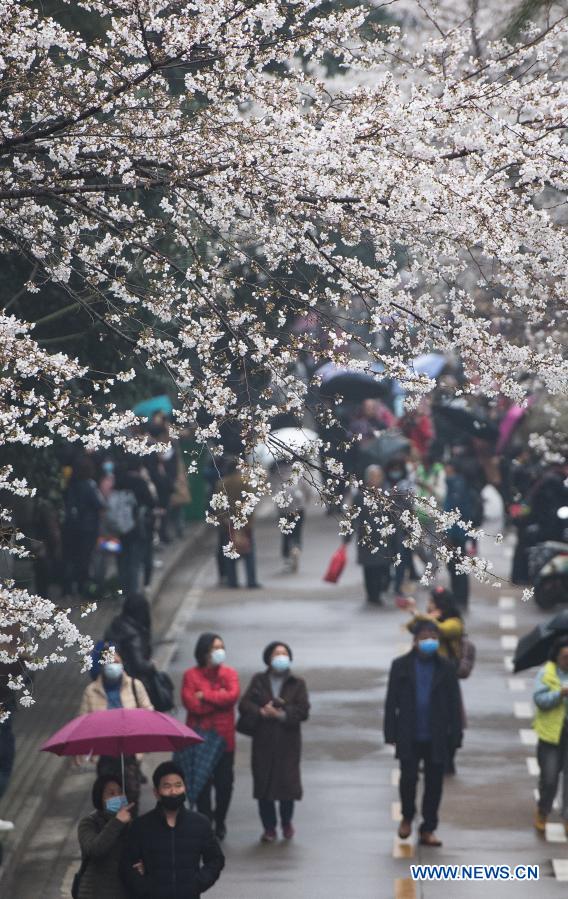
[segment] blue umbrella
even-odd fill
[[[191,745],[177,751],[173,755],[174,762],[180,766],[183,772],[187,795],[191,806],[195,806],[199,795],[209,780],[218,762],[226,747],[225,740],[213,730],[205,731],[197,729],[196,733],[203,738],[203,742],[196,745]]]
[[[172,400],[166,395],[160,395],[139,402],[134,406],[133,411],[139,417],[151,418],[155,413],[160,412],[170,416],[173,410]]]

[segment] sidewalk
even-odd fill
[[[15,829],[3,839],[4,860],[0,870],[0,892],[4,895],[17,895],[11,883],[20,861],[40,821],[49,813],[50,805],[65,776],[67,765],[62,759],[49,753],[39,753],[39,747],[52,733],[77,714],[81,696],[87,682],[76,661],[70,658],[65,664],[52,666],[45,671],[37,674],[34,683],[35,706],[30,710],[17,710],[14,722],[16,741],[16,762],[8,790],[0,804],[0,817],[14,821]],[[164,549],[160,557],[162,564],[156,571],[147,595],[153,607],[153,627],[158,643],[167,630],[183,599],[183,593],[175,593],[163,601],[162,594],[165,586],[178,567],[199,554],[208,543],[207,527],[200,523],[191,523],[185,538]],[[98,639],[109,622],[119,612],[120,602],[109,601],[100,604],[96,612],[80,623],[83,629]]]

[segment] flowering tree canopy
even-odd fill
[[[433,384],[408,370],[409,359],[434,347],[460,356],[470,391],[523,401],[525,387],[518,376],[527,371],[551,394],[566,393],[568,372],[561,345],[566,319],[565,193],[567,186],[565,59],[567,24],[554,10],[508,41],[466,20],[449,22],[424,4],[416,5],[417,18],[431,24],[421,40],[396,30],[396,4],[385,3],[382,25],[370,25],[368,4],[339,10],[307,0],[286,3],[273,0],[86,0],[77,4],[90,26],[79,31],[19,0],[5,0],[0,10],[0,160],[0,253],[26,261],[26,274],[13,291],[38,294],[49,288],[97,321],[117,351],[112,374],[38,345],[32,324],[0,311],[0,441],[41,448],[57,437],[82,441],[87,448],[133,443],[126,430],[136,419],[112,403],[116,381],[134,379],[138,368],[162,368],[179,394],[176,424],[194,428],[197,441],[219,440],[222,423],[236,421],[247,452],[268,438],[275,413],[305,409],[306,387],[290,367],[300,349],[343,366],[380,364],[384,376],[399,379],[412,406]],[[23,636],[9,638],[0,661],[25,653],[44,665],[38,643],[53,627],[62,645],[89,650],[65,613],[32,601],[6,584],[0,597],[0,628],[23,626]],[[314,314],[326,334],[325,346],[289,328],[293,318]],[[258,466],[251,466],[248,509],[268,487]],[[366,323],[360,362],[353,363],[349,349],[357,320]],[[32,490],[4,467],[0,473],[6,491]],[[378,338],[389,334],[389,352]]]

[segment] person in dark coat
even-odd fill
[[[387,590],[390,582],[390,566],[393,553],[393,542],[391,537],[382,538],[380,534],[380,525],[374,519],[382,517],[382,513],[375,512],[365,503],[365,493],[357,493],[352,504],[360,510],[356,523],[357,529],[357,562],[362,565],[367,602],[377,605],[382,605],[381,593]],[[380,489],[384,483],[384,473],[379,465],[371,465],[366,468],[364,478],[367,489],[370,493],[375,489]]]
[[[107,899],[126,899],[127,894],[119,874],[119,865],[124,846],[127,828],[132,819],[131,813],[132,805],[129,805],[121,786],[112,775],[98,776],[93,786],[92,799],[95,811],[80,821],[78,828],[78,837],[84,868],[80,878],[78,899],[98,899],[103,896]]]
[[[125,600],[121,613],[113,619],[104,634],[104,641],[113,644],[121,656],[126,672],[132,677],[143,681],[152,676],[155,667],[151,661],[152,650],[151,637],[151,616],[149,603],[144,594],[130,594]]]
[[[73,467],[73,474],[64,493],[64,519],[62,533],[63,573],[63,589],[65,594],[71,594],[76,584],[79,594],[83,595],[87,587],[92,557],[95,549],[100,529],[101,514],[105,506],[105,501],[96,484],[94,463],[87,454],[77,460]]]
[[[427,846],[441,846],[441,841],[434,835],[438,824],[438,811],[442,795],[444,771],[450,752],[462,744],[462,719],[459,689],[455,667],[450,661],[441,657],[438,652],[440,644],[438,628],[434,621],[416,621],[414,632],[414,645],[409,653],[394,660],[390,671],[384,715],[384,741],[395,746],[400,765],[400,790],[402,817],[398,832],[400,838],[405,839],[410,835],[416,810],[415,801],[420,761],[424,762],[424,792],[422,804],[422,823],[420,827],[420,843]]]
[[[156,808],[136,820],[130,827],[120,865],[120,873],[130,896],[156,899],[197,899],[218,880],[225,863],[224,856],[207,818],[199,813],[190,811],[184,807],[186,796],[183,774],[180,768],[172,762],[164,762],[157,767],[153,775],[154,792],[157,800]]]
[[[301,723],[308,719],[310,706],[305,681],[293,675],[290,670],[292,651],[288,645],[280,641],[274,641],[267,646],[263,654],[263,660],[267,667],[266,671],[255,674],[239,705],[240,714],[247,723],[247,731],[252,733],[252,768],[254,787],[254,797],[258,802],[259,813],[264,830],[261,841],[271,843],[276,839],[277,816],[275,802],[279,802],[281,827],[285,839],[291,839],[295,833],[292,823],[295,801],[301,799],[303,794],[300,773],[301,743]]]

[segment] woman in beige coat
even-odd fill
[[[113,661],[101,665],[97,678],[87,686],[83,694],[79,713],[84,714],[118,708],[140,708],[152,710],[153,708],[143,683],[139,680],[132,678],[125,672],[120,655],[115,652]],[[134,814],[136,813],[142,779],[140,764],[142,756],[125,756],[125,780],[126,794],[130,803],[134,803]],[[97,762],[97,775],[113,775],[121,779],[121,759],[102,755]]]

